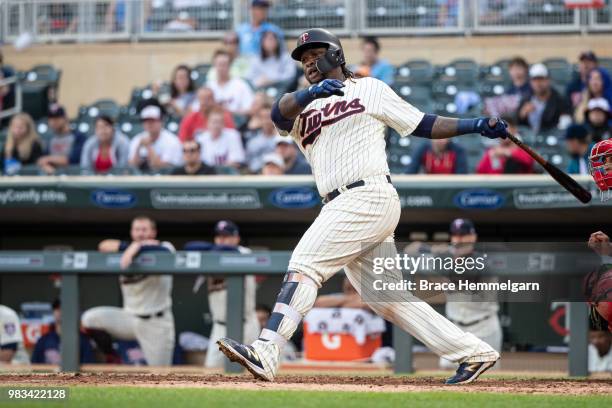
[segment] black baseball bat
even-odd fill
[[[592,198],[591,193],[583,187],[570,176],[548,161],[530,147],[524,143],[515,136],[507,132],[507,137],[515,144],[526,152],[546,170],[557,182],[580,201],[585,204],[590,202]]]

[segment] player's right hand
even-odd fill
[[[308,88],[308,92],[312,98],[316,99],[329,97],[333,95],[344,96],[344,92],[340,89],[346,86],[340,80],[334,79],[326,79],[316,84],[312,85]]]

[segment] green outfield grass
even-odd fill
[[[139,408],[161,407],[165,408],[192,407],[202,408],[213,407],[250,408],[284,408],[339,407],[343,408],[360,407],[400,407],[404,408],[425,407],[511,407],[515,408],[542,407],[599,407],[612,406],[612,396],[593,396],[531,395],[447,392],[384,393],[380,392],[340,392],[278,391],[266,390],[258,391],[184,388],[92,387],[79,386],[71,388],[68,401],[64,403],[22,401],[9,403],[5,399],[0,403],[0,407],[69,407],[118,408],[122,407]]]

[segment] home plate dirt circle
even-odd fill
[[[39,386],[124,386],[147,387],[179,387],[260,390],[264,389],[277,390],[344,391],[409,392],[436,391],[483,392],[533,394],[593,395],[612,394],[612,382],[610,378],[594,379],[496,378],[495,377],[483,378],[474,383],[461,386],[445,386],[442,377],[388,376],[314,375],[280,375],[274,383],[255,380],[249,375],[234,375],[212,374],[200,375],[162,374],[107,373],[47,374],[0,374],[0,381],[6,385]]]

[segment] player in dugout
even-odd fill
[[[111,337],[122,340],[137,340],[143,352],[148,365],[164,366],[171,365],[175,342],[175,329],[171,295],[173,280],[171,275],[131,274],[127,273],[119,276],[119,281],[123,299],[123,307],[105,306],[94,307],[84,312],[81,321],[89,336],[94,339],[99,349],[108,356],[114,356]],[[99,243],[98,251],[108,253],[122,253],[119,266],[124,270],[128,269],[138,255],[147,252],[172,252],[176,251],[170,242],[158,240],[156,222],[148,216],[138,216],[133,219],[130,232],[131,242],[114,239],[106,239]]]

